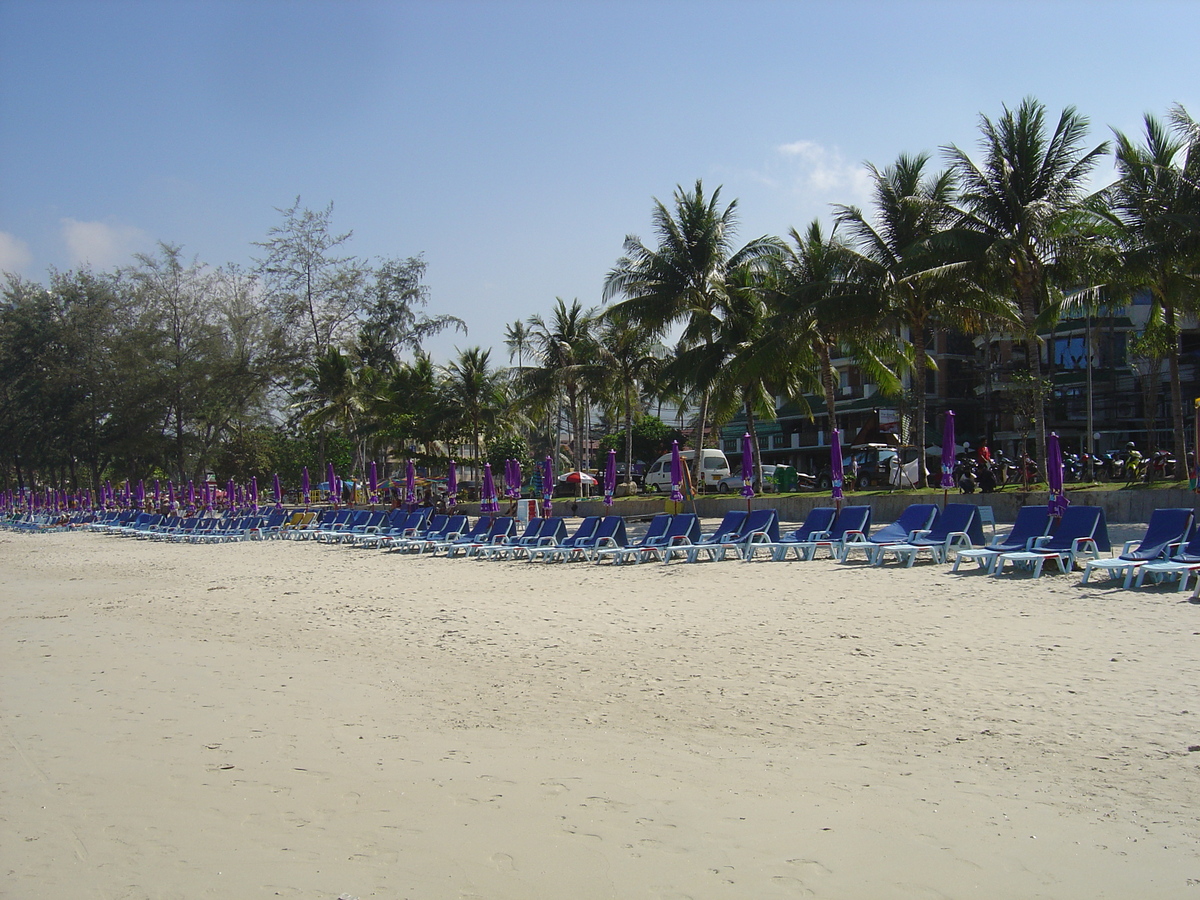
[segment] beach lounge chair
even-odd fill
[[[663,545],[667,539],[668,532],[672,521],[675,517],[666,513],[661,513],[654,516],[639,540],[625,546],[618,546],[614,543],[602,548],[597,548],[590,554],[597,564],[606,559],[611,559],[614,564],[621,564],[628,558],[635,558],[645,549]]]
[[[732,510],[726,512],[721,522],[715,531],[710,534],[702,535],[694,542],[678,542],[672,546],[667,548],[663,556],[664,563],[668,563],[674,555],[693,563],[700,548],[721,543],[731,538],[736,534],[748,515],[748,511]]]
[[[850,532],[840,548],[839,560],[845,563],[853,552],[862,551],[870,564],[878,564],[881,558],[880,553],[881,548],[887,545],[908,543],[920,532],[933,528],[939,514],[939,507],[935,504],[910,504],[894,522],[881,528],[873,534]]]
[[[414,537],[423,529],[429,525],[432,514],[432,507],[423,507],[409,512],[399,509],[393,511],[386,526],[373,533],[362,535],[356,542],[357,546],[370,549],[379,548],[390,548],[395,542]]]
[[[1002,553],[1029,549],[1033,541],[1046,535],[1054,519],[1050,516],[1048,506],[1027,506],[1019,508],[1012,530],[1006,536],[983,547],[960,550],[955,557],[952,573],[956,573],[963,560],[972,560],[987,573],[991,572],[997,558]]]
[[[501,544],[513,533],[516,522],[515,517],[505,516],[492,518],[487,531],[470,538],[464,537],[444,547],[446,558],[454,558],[461,555],[465,558],[473,556],[483,548],[488,546]]]
[[[837,512],[834,507],[815,507],[810,510],[801,526],[780,536],[777,542],[761,542],[752,545],[749,550],[751,560],[761,550],[766,551],[774,561],[785,561],[790,552],[796,552],[798,558],[802,558],[798,546],[821,538],[827,535],[836,518]]]
[[[1035,579],[1041,576],[1045,562],[1054,561],[1063,575],[1073,569],[1077,561],[1085,557],[1096,558],[1103,552],[1111,552],[1103,509],[1099,507],[1069,506],[1052,534],[1036,540],[1029,550],[1003,553],[998,557],[993,572],[993,576],[1001,576],[1006,563],[1029,569]]]
[[[410,533],[390,541],[387,545],[388,551],[405,552],[410,544],[418,543],[431,538],[437,539],[444,531],[451,518],[449,514],[436,514],[431,516],[417,528],[412,529]],[[462,521],[465,525],[465,516]]]
[[[435,555],[448,549],[451,545],[461,542],[465,544],[475,542],[482,539],[489,531],[494,520],[492,516],[480,516],[473,525],[467,528],[460,534],[456,534],[444,539],[427,541],[421,552],[427,550]]]
[[[601,516],[587,516],[581,520],[575,531],[555,544],[546,544],[528,548],[527,561],[531,562],[541,559],[547,561],[558,559],[565,560],[577,547],[581,550],[586,550],[595,539],[597,531],[601,523]]]
[[[628,547],[628,536],[626,523],[624,517],[617,515],[604,516],[596,530],[594,538],[584,548],[577,548],[571,552],[574,557],[581,557],[587,559],[595,559],[598,552],[604,549]]]
[[[673,516],[662,539],[638,548],[630,548],[626,551],[627,555],[621,561],[631,560],[636,563],[646,562],[652,559],[663,560],[665,552],[673,546],[682,545],[694,546],[701,536],[699,517],[691,513],[681,513]]]
[[[522,533],[483,548],[475,555],[478,559],[519,559],[525,557],[532,546],[557,546],[567,535],[566,526],[562,517],[535,517],[530,519]]]
[[[723,540],[697,546],[694,553],[688,557],[691,562],[697,561],[701,552],[707,554],[710,560],[721,561],[731,552],[736,558],[749,561],[750,546],[779,542],[779,527],[778,514],[775,509],[755,509],[748,514],[736,531],[726,536]]]
[[[453,515],[448,517],[440,530],[431,532],[420,538],[406,542],[403,548],[405,552],[420,555],[427,551],[433,551],[440,545],[458,538],[470,532],[470,522],[467,515]],[[490,517],[480,517],[486,518],[490,521]]]
[[[804,560],[814,560],[819,550],[825,549],[831,558],[840,559],[847,535],[858,541],[870,534],[872,512],[870,506],[846,506],[838,514],[826,534],[813,540],[795,543],[795,548],[798,558]]]
[[[911,540],[905,543],[881,545],[877,551],[876,564],[881,565],[889,552],[895,555],[898,562],[903,562],[911,568],[921,553],[928,552],[935,563],[945,563],[951,551],[971,549],[983,544],[984,536],[977,506],[973,504],[947,504],[930,530],[916,532]]]
[[[1186,591],[1192,577],[1200,575],[1200,523],[1194,520],[1192,529],[1188,542],[1180,546],[1174,555],[1164,559],[1147,562],[1137,568],[1134,583],[1134,587],[1142,587],[1148,575],[1156,584],[1174,578],[1178,579],[1178,592]]]
[[[1153,510],[1144,537],[1140,540],[1127,541],[1120,556],[1086,560],[1081,584],[1088,584],[1093,570],[1101,570],[1109,574],[1110,579],[1124,576],[1124,587],[1129,589],[1138,568],[1152,561],[1164,560],[1186,542],[1192,527],[1193,511],[1187,508],[1168,508]]]

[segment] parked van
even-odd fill
[[[723,452],[718,449],[703,449],[702,454],[702,476],[703,484],[699,486],[701,490],[716,490],[723,479],[727,479],[730,475],[729,463]],[[657,459],[645,474],[644,481],[644,489],[648,492],[671,491],[671,454],[667,453]],[[696,451],[688,450],[679,453],[684,465],[690,472]]]

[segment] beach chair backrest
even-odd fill
[[[808,512],[802,525],[791,534],[795,539],[801,541],[809,540],[812,535],[827,532],[835,520],[837,512],[834,507],[815,507]]]
[[[538,538],[541,529],[545,520],[540,517],[533,517],[528,520],[522,533],[516,538],[517,542],[521,542],[528,543]]]
[[[749,514],[747,511],[737,510],[732,510],[726,512],[720,524],[711,537],[712,542],[719,542],[726,539],[731,535],[737,533],[743,523]]]
[[[429,536],[443,533],[447,524],[451,517],[446,514],[440,514],[431,517],[426,524],[424,529],[418,533]]]
[[[562,541],[563,546],[576,546],[593,540],[601,520],[600,516],[587,516],[582,519],[574,532]]]
[[[927,536],[927,540],[940,542],[945,541],[948,536],[955,533],[965,532],[973,545],[982,545],[983,541],[982,525],[976,504],[947,504]]]
[[[651,546],[662,541],[667,534],[674,516],[665,513],[661,513],[654,516],[640,542],[641,546]]]
[[[627,527],[624,517],[616,515],[603,517],[596,531],[596,539],[597,543],[602,540],[611,540],[616,546],[623,547],[628,545]]]
[[[860,532],[868,536],[871,523],[871,506],[848,506],[843,508],[836,518],[830,530],[830,540],[839,541],[843,540],[848,532]]]
[[[554,516],[542,518],[542,524],[537,536],[539,540],[549,539],[556,543],[560,543],[565,539],[567,532],[565,521],[562,517]]]
[[[515,531],[516,522],[515,518],[510,516],[502,516],[493,519],[490,527],[484,537],[484,541],[493,541],[498,538],[510,536]]]
[[[934,529],[939,512],[937,504],[910,504],[894,522],[878,530],[870,539],[874,542],[881,543],[906,541],[913,531]]]
[[[739,543],[750,539],[755,534],[765,534],[770,542],[778,542],[779,537],[778,528],[778,515],[775,509],[755,509],[749,513],[739,529],[733,540]]]
[[[1040,537],[1046,534],[1051,525],[1051,518],[1048,506],[1025,506],[1018,509],[1012,530],[1003,540],[994,545],[997,549],[1010,550],[1020,550],[1025,548],[1030,539]]]
[[[1156,559],[1168,551],[1170,545],[1182,541],[1191,528],[1193,513],[1189,508],[1166,508],[1154,510],[1148,524],[1146,534],[1136,549],[1127,554],[1123,554],[1121,558],[1133,561],[1147,561]]]
[[[1097,529],[1101,521],[1102,509],[1098,507],[1078,506],[1070,506],[1064,513],[1049,540],[1041,545],[1041,549],[1058,552],[1071,550],[1075,541],[1081,538],[1095,538]]]
[[[684,513],[673,516],[665,536],[668,542],[681,538],[685,538],[693,543],[699,539],[700,533],[700,523],[697,515],[690,513]]]

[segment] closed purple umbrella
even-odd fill
[[[447,507],[451,509],[455,507],[457,502],[458,486],[456,464],[452,458],[449,462],[447,482]]]
[[[509,483],[510,487],[509,496],[514,500],[520,500],[521,492],[522,475],[520,463],[517,459],[512,459],[510,465],[510,478]]]
[[[542,482],[543,503],[542,504],[542,517],[549,518],[552,514],[552,501],[554,482],[553,462],[551,456],[547,455],[543,463]]]
[[[332,462],[327,462],[326,480],[332,503],[337,507],[340,496],[340,492],[338,490],[336,473]]]
[[[835,428],[832,432],[831,451],[831,468],[832,498],[835,502],[836,509],[840,512],[844,495],[843,487],[844,483],[844,469],[840,429]]]
[[[189,480],[187,492],[187,498],[189,507],[194,509],[196,504],[196,495],[194,481]]]
[[[415,508],[416,504],[415,477],[415,468],[411,459],[407,461],[406,469],[405,492],[405,501],[411,511]]]
[[[154,502],[156,506],[160,505],[161,500],[160,483],[159,479],[155,479],[154,496]]]
[[[226,502],[228,507],[231,511],[236,509],[237,501],[237,491],[234,480],[232,478],[228,480],[226,488]]]
[[[273,484],[276,506],[278,509],[282,509],[283,498],[283,494],[281,482],[278,473],[275,473],[273,477]]]
[[[368,483],[370,495],[370,503],[373,505],[378,502],[378,478],[376,461],[372,460],[370,464],[368,475]]]
[[[743,486],[740,493],[747,501],[747,508],[750,509],[751,501],[755,495],[755,487],[753,481],[753,468],[752,441],[749,433],[745,433],[742,442],[742,472]]]
[[[948,410],[945,415],[942,452],[942,461],[941,466],[942,470],[941,485],[944,490],[943,504],[945,507],[948,497],[948,490],[954,486],[954,470],[956,461],[955,450],[955,414],[952,410]]]
[[[681,490],[683,481],[682,468],[682,464],[677,440],[672,442],[671,477],[671,492],[669,496],[669,500],[674,503],[680,503],[684,500]]]
[[[138,508],[144,507],[146,494],[145,489],[144,480],[139,480],[136,490],[135,497]]]
[[[173,481],[168,481],[168,502],[172,508],[174,508],[176,499]]]
[[[249,494],[251,509],[252,512],[257,513],[259,505],[258,502],[258,488],[256,476],[252,476],[249,488]]]
[[[1051,516],[1062,517],[1070,503],[1065,493],[1063,463],[1059,438],[1057,434],[1052,432],[1047,439],[1047,461],[1046,468],[1049,493],[1048,506]]]
[[[307,507],[310,501],[310,479],[307,466],[302,468],[301,485],[301,489],[305,506]]]
[[[490,463],[486,463],[484,469],[480,511],[485,514],[493,514],[499,512],[499,508],[493,476]]]
[[[604,505],[611,508],[614,504],[614,499],[616,483],[616,453],[615,449],[609,449],[607,457],[604,481]]]

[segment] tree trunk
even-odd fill
[[[1179,368],[1180,345],[1178,332],[1175,326],[1174,308],[1167,307],[1167,323],[1171,330],[1171,346],[1168,360],[1173,430],[1174,436],[1175,477],[1178,479],[1182,473],[1188,472],[1186,460],[1186,436],[1184,423],[1185,419]],[[1194,448],[1197,452],[1200,460],[1200,448]]]
[[[926,384],[927,380],[926,359],[926,343],[923,322],[917,322],[913,327],[912,341],[914,348],[914,388],[916,395],[916,443],[918,455],[918,477],[920,486],[925,487],[929,481],[926,472],[926,437],[927,407]]]
[[[705,391],[702,396],[698,422],[698,427],[695,451],[695,457],[693,461],[693,485],[695,493],[702,493],[705,486],[703,479],[703,455],[702,450],[704,449],[709,400],[709,392]]]

